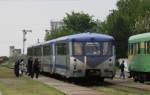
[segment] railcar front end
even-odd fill
[[[102,42],[98,41],[100,42],[73,42],[72,45],[72,55],[70,59],[70,68],[71,74],[70,72],[71,77],[91,77],[108,78],[113,78],[115,74],[114,64],[115,62],[115,54],[114,52],[115,48],[113,42],[109,41],[110,42]]]

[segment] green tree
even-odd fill
[[[55,30],[54,32],[50,34],[51,33],[47,34],[44,35],[48,35],[46,37],[46,40],[44,41],[46,41],[57,38],[63,36],[74,34],[75,34],[75,32],[71,30],[70,30],[67,28],[63,26],[61,27],[60,28]]]
[[[108,29],[106,21],[102,22],[99,20],[98,20],[95,22],[96,24],[93,28],[92,30],[95,32],[103,34],[109,34],[109,31],[106,30],[108,30],[107,27]]]
[[[45,35],[44,40],[46,41],[50,39],[51,39],[50,36],[50,32],[49,31],[45,31]]]
[[[95,21],[91,18],[93,17],[88,15],[90,14],[86,14],[82,12],[76,12],[78,13],[73,12],[70,14],[67,13],[66,15],[67,15],[63,20],[66,27],[67,28],[70,30],[72,30],[76,32],[77,33],[85,32],[88,31],[92,31],[93,27],[97,26],[96,25]]]
[[[50,34],[51,33],[46,33],[45,36],[45,41],[49,40],[63,36],[74,34],[79,33],[88,32],[86,31],[91,32],[96,31],[97,27],[97,23],[92,19],[92,16],[88,16],[90,15],[82,12],[76,12],[78,13],[73,12],[70,14],[67,13],[66,15],[68,16],[64,17],[63,22],[64,20],[64,26],[63,26],[58,29],[57,29]]]
[[[146,13],[144,12],[150,11],[150,0],[119,0],[117,3],[117,8],[116,10],[112,10],[110,14],[108,16],[106,22],[105,20],[106,24],[105,27],[107,27],[103,29],[107,29],[104,31],[109,31],[106,33],[113,35],[116,41],[117,58],[118,57],[127,57],[127,53],[128,41],[129,36],[139,33],[143,33],[141,32],[134,31],[135,29],[135,23],[137,22],[138,18],[143,16]]]
[[[108,33],[114,37],[116,42],[116,49],[117,57],[127,57],[127,51],[126,53],[127,49],[127,46],[129,34],[129,27],[128,20],[126,20],[126,18],[117,11],[115,11],[111,14],[110,14],[107,20],[108,24],[106,25],[110,27],[107,27],[108,31]]]
[[[139,33],[141,33],[150,32],[150,11],[148,12],[147,12],[143,15],[145,16],[139,16],[135,24],[134,31],[134,32]]]

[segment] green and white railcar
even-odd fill
[[[134,79],[134,81],[138,81],[143,82],[147,80],[150,80],[150,33],[145,33],[136,35],[130,37],[128,41],[128,54],[129,68],[130,72]]]

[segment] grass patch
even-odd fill
[[[44,84],[37,81],[33,80],[28,77],[24,76],[26,77],[16,78],[13,73],[13,69],[9,69],[5,67],[0,67],[0,93],[1,91],[3,95],[65,95],[65,94],[57,90],[56,89]]]

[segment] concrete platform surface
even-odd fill
[[[56,80],[56,79],[44,76],[40,76],[37,80],[36,78],[37,81],[43,82],[43,83],[55,88],[56,89],[61,91],[68,95],[109,95],[103,92],[100,92],[86,87],[80,86],[73,84],[58,80]]]

